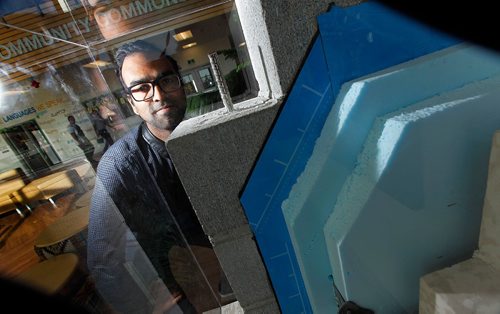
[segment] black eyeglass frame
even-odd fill
[[[158,77],[154,80],[149,82],[141,82],[129,87],[126,87],[126,93],[131,96],[134,100],[139,102],[152,100],[151,99],[154,97],[155,93],[155,87],[158,86],[164,93],[168,93],[176,91],[183,87],[182,86],[182,81],[179,75],[175,74],[166,74]],[[132,91],[133,88],[143,84],[151,84],[152,86],[152,95],[149,97],[142,99],[139,100],[134,97]],[[160,84],[158,84],[160,80],[161,80],[167,77],[176,77],[177,79],[178,85],[176,88],[169,90],[164,90]]]

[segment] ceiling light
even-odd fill
[[[176,41],[182,41],[193,37],[192,32],[189,30],[182,32],[177,34],[173,36]]]
[[[64,13],[70,12],[71,10],[71,9],[66,0],[58,0],[58,2],[60,5]]]
[[[0,96],[8,96],[22,94],[28,92],[28,90],[8,90],[10,91],[5,91],[0,93]]]
[[[105,67],[111,65],[112,63],[106,61],[100,60],[96,60],[87,64],[83,65],[83,67],[90,68],[96,68]]]
[[[197,42],[192,42],[192,43],[182,46],[182,48],[186,49],[197,45]]]

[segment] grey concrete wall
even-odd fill
[[[185,121],[174,131],[167,144],[168,149],[195,210],[205,231],[210,238],[216,253],[240,304],[246,313],[280,313],[279,308],[256,243],[239,200],[239,194],[274,121],[281,100],[289,89],[298,70],[317,29],[316,17],[327,10],[331,1],[321,0],[314,1],[294,0],[235,0],[256,78],[260,89],[259,94],[260,98],[236,105],[234,112],[228,113],[223,109]],[[359,3],[359,1],[337,1],[336,4],[344,6]]]
[[[228,113],[223,109],[185,121],[174,131],[166,144],[184,186],[189,196],[194,209],[206,233],[210,239],[220,262],[242,308],[249,313],[278,313],[279,309],[264,266],[244,212],[239,201],[239,194],[278,110],[279,104],[274,100],[253,99],[252,101],[236,105],[234,112]]]

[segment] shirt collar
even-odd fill
[[[142,136],[143,138],[148,145],[156,152],[162,156],[162,157],[169,158],[168,153],[166,149],[166,143],[155,136],[154,136],[145,123],[142,123],[141,126],[142,132],[141,130]]]

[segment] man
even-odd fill
[[[209,248],[210,244],[197,219],[173,166],[164,143],[175,128],[183,119],[186,108],[186,100],[177,65],[173,59],[143,40],[123,45],[116,53],[118,74],[133,110],[144,121],[141,125],[133,129],[111,146],[101,159],[98,167],[96,183],[92,198],[88,234],[88,265],[99,291],[115,310],[123,313],[162,312],[170,308],[172,312],[180,310],[184,313],[199,312],[199,307],[194,307],[186,297],[186,290],[196,291],[196,298],[201,294],[211,294],[209,299],[214,300],[211,293],[190,254],[192,248]],[[217,307],[215,302],[211,307]]]
[[[103,149],[102,154],[104,154],[107,150],[114,142],[110,134],[107,130],[107,125],[108,127],[109,123],[107,119],[102,118],[98,111],[94,109],[91,113],[91,117],[92,123],[97,134],[102,140],[105,144],[104,148]]]
[[[95,160],[93,158],[95,148],[85,135],[81,127],[77,124],[75,119],[73,115],[67,117],[69,124],[67,128],[68,131],[79,147],[84,153],[87,159],[92,165],[94,168],[95,164]]]

